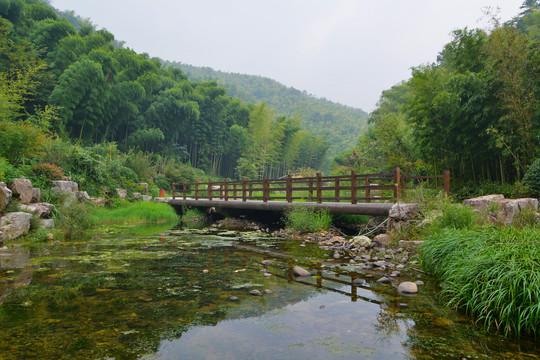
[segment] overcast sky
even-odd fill
[[[116,39],[125,41],[128,48],[167,60],[208,67],[223,71],[266,76],[287,85],[333,101],[370,111],[374,109],[382,91],[401,81],[409,78],[411,67],[435,61],[438,53],[450,39],[451,30],[465,28],[489,28],[489,17],[484,15],[486,7],[499,8],[498,17],[504,22],[518,14],[522,0],[151,0],[51,0],[52,5],[61,10],[73,10],[82,17],[89,18],[99,28],[106,28],[115,35]]]

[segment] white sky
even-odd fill
[[[498,17],[505,22],[518,14],[523,0],[196,0],[51,0],[52,5],[61,10],[74,10],[80,16],[88,18],[100,28],[104,27],[137,52],[147,52],[150,56],[200,66],[207,66],[218,70],[265,76],[320,97],[368,111],[373,110],[382,91],[401,81],[409,78],[411,67],[435,61],[437,55],[444,45],[451,40],[451,30],[465,28],[490,28],[489,22],[483,11],[488,7],[499,9]]]

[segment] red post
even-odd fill
[[[235,182],[233,185],[233,199],[236,200],[237,198],[237,185]]]
[[[309,182],[309,201],[312,202],[313,200],[313,179],[310,179]]]
[[[243,178],[242,183],[242,201],[245,202],[246,202],[246,178]]]
[[[175,198],[175,184],[173,181],[171,185],[172,189],[172,196],[174,200]]]
[[[228,181],[226,178],[225,180],[224,189],[225,187],[224,200],[227,201],[228,201],[229,196],[228,191]]]
[[[317,197],[317,201],[318,203],[322,203],[322,177],[321,173],[317,173],[316,176],[316,185]]]
[[[336,202],[339,202],[340,200],[340,191],[339,186],[340,188],[340,183],[339,178],[335,178],[335,198]]]
[[[292,201],[292,175],[288,175],[286,182],[286,199],[288,203],[291,203]]]
[[[199,181],[196,181],[195,186],[195,200],[198,200],[199,196]]]
[[[357,204],[357,175],[356,171],[352,171],[351,174],[351,203],[353,204]]]
[[[449,170],[445,170],[444,173],[444,191],[447,197],[449,197],[450,191],[450,172]]]
[[[212,200],[212,194],[213,196],[212,192],[213,188],[212,187],[212,182],[210,179],[208,182],[208,199],[211,200]]]

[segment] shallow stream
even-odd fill
[[[398,293],[394,286],[376,283],[381,274],[349,263],[338,263],[315,245],[273,238],[263,233],[222,231],[211,229],[190,230],[180,229],[171,230],[172,224],[156,226],[128,226],[104,229],[90,239],[56,244],[32,244],[19,247],[9,245],[7,251],[0,252],[0,359],[334,359],[540,359],[540,348],[533,340],[517,342],[484,332],[473,325],[468,317],[442,307],[437,299],[437,285],[422,273],[407,267],[399,280],[425,281],[417,296],[406,296]],[[291,268],[296,265],[309,269],[315,276],[295,279]],[[259,290],[263,296],[248,295],[251,290]]]

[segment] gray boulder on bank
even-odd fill
[[[389,215],[387,227],[387,231],[388,233],[397,231],[398,232],[412,224],[420,214],[420,206],[416,203],[398,203],[393,204],[390,210]]]
[[[32,214],[27,213],[23,212],[13,212],[5,215],[0,218],[0,241],[9,241],[26,234],[30,228],[30,222],[32,218]]]
[[[142,195],[141,200],[147,202],[152,201],[152,196],[148,195]]]
[[[81,202],[90,201],[92,200],[86,191],[77,191],[76,194],[77,199]]]
[[[127,197],[127,190],[118,188],[116,189],[118,196],[122,199],[126,199]]]
[[[416,294],[418,291],[418,287],[416,283],[412,282],[401,282],[398,287],[398,291],[407,294]]]
[[[23,204],[29,204],[32,202],[33,194],[33,188],[30,180],[22,178],[17,178],[11,180],[8,185],[9,188],[12,192],[12,197],[18,197]]]
[[[34,214],[42,218],[46,218],[49,217],[51,212],[54,207],[52,204],[48,203],[36,203],[32,204],[27,204],[29,205],[21,204],[19,207],[20,210]]]
[[[51,189],[64,193],[74,193],[78,192],[78,185],[76,182],[70,181],[63,181],[57,180],[59,181],[53,181],[51,185]]]
[[[472,206],[475,210],[480,211],[492,210],[492,213],[488,214],[492,222],[501,222],[508,225],[514,222],[515,217],[528,208],[533,211],[538,211],[539,202],[537,198],[505,199],[503,195],[497,194],[499,195],[490,195],[464,200],[464,205]]]
[[[32,197],[31,203],[39,203],[41,200],[41,189],[39,188],[33,188],[32,191],[33,192]]]
[[[4,182],[0,182],[0,212],[3,212],[9,205],[11,201],[12,197],[12,192],[7,186]]]
[[[54,220],[52,219],[41,219],[41,228],[48,229],[54,228]]]
[[[141,199],[142,195],[141,193],[137,192],[133,192],[132,195],[133,199],[137,200]]]

